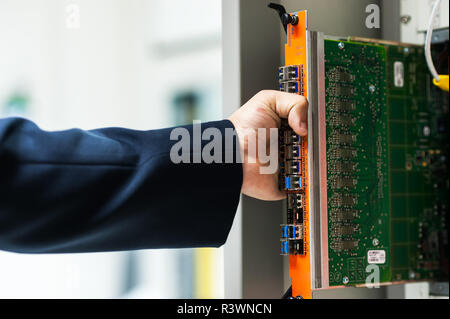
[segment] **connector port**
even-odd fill
[[[299,176],[295,176],[291,175],[285,177],[285,189],[290,190],[301,190],[302,188],[302,178]]]
[[[300,72],[299,71],[299,66],[297,65],[293,65],[291,66],[284,66],[279,68],[279,81],[281,82],[293,80],[298,80]]]
[[[288,194],[287,196],[287,200],[288,208],[291,209],[296,209],[303,208],[303,196],[300,194]]]
[[[297,239],[301,239],[303,238],[303,234],[302,230],[303,225],[281,225],[281,238],[282,240],[286,239],[291,240]]]
[[[284,155],[286,159],[299,159],[301,156],[301,151],[300,146],[296,145],[286,145],[284,148]]]
[[[290,93],[300,93],[301,91],[301,83],[298,81],[287,81],[289,82],[284,82],[280,83],[280,91]]]
[[[303,215],[304,211],[303,200],[303,195],[301,194],[287,194],[287,217],[288,223],[295,224],[302,224],[303,222]]]
[[[293,144],[299,144],[300,142],[300,137],[293,131],[289,129],[284,132],[284,138],[283,140],[284,144],[288,145]]]
[[[289,209],[288,207],[287,212],[287,222],[290,223],[295,224],[299,224],[303,223],[304,218],[303,216],[304,210],[303,208],[295,209]]]
[[[281,255],[289,255],[289,241],[285,240],[286,241],[281,241]]]
[[[286,162],[287,163],[283,164],[283,168],[286,174],[291,175],[300,175],[301,173],[300,164],[299,162],[294,160],[286,161]]]
[[[303,240],[301,239],[297,239],[299,240],[282,240],[281,243],[281,255],[304,255],[305,253]]]

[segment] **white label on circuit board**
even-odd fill
[[[403,87],[404,85],[404,65],[402,62],[398,61],[397,61],[395,62],[394,63],[394,83],[395,87]]]
[[[385,250],[369,250],[368,253],[368,263],[371,264],[384,264],[386,261],[386,254]]]

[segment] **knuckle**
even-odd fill
[[[307,99],[302,95],[297,96],[299,97],[299,101],[302,103],[307,103]]]
[[[308,105],[308,100],[303,96],[299,95],[299,104],[304,107],[307,107]]]

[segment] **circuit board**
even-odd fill
[[[328,225],[329,247],[329,282],[331,287],[346,284],[356,284],[365,282],[368,258],[372,258],[374,264],[379,264],[380,281],[390,281],[390,227],[388,159],[388,127],[386,101],[386,51],[384,47],[373,45],[363,45],[346,41],[325,40],[325,62],[327,158]]]
[[[344,38],[326,36],[319,32],[308,31],[306,11],[299,11],[281,20],[290,22],[286,26],[285,65],[279,68],[278,76],[281,91],[303,95],[309,99],[308,137],[298,137],[284,120],[280,132],[280,188],[286,192],[287,199],[285,224],[281,225],[281,255],[289,255],[289,274],[292,279],[292,297],[311,298],[314,290],[336,287],[424,280],[448,280],[448,193],[449,189],[448,166],[448,95],[433,85],[425,61],[424,50],[421,46],[354,37]],[[433,53],[442,74],[448,73],[448,54],[445,50],[447,44],[434,44]]]
[[[447,133],[448,95],[433,86],[425,63],[423,49],[415,46],[378,45],[345,41],[325,40],[326,115],[327,151],[328,230],[329,238],[329,286],[364,284],[367,280],[367,265],[374,264],[379,267],[380,282],[445,278],[442,265],[448,244],[446,240],[447,218],[448,171],[446,167],[448,143]]]
[[[448,156],[448,94],[431,84],[431,77],[425,63],[423,47],[386,46],[388,70],[387,97],[389,129],[389,162],[391,229],[392,281],[434,279],[448,280],[448,246],[447,237],[448,192],[449,188],[447,164]]]

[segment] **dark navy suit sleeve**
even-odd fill
[[[170,158],[170,149],[177,141],[170,141],[170,129],[140,131],[118,128],[109,128],[87,131],[77,129],[55,132],[44,131],[28,120],[17,118],[0,119],[0,250],[27,253],[65,253],[111,251],[162,248],[207,247],[219,247],[225,242],[233,221],[239,200],[242,183],[242,163],[187,163],[173,164]],[[233,128],[231,122],[225,121],[202,123],[201,130],[212,127],[219,129],[224,137],[226,128]],[[184,126],[192,135],[193,126]],[[222,148],[228,147],[223,137]],[[235,146],[227,150],[235,152]],[[191,159],[193,150],[191,144],[190,151]],[[209,141],[202,141],[203,146]]]

